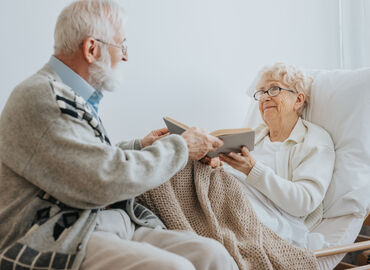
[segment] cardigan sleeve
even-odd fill
[[[142,149],[141,140],[139,139],[134,139],[130,141],[124,141],[117,144],[117,146],[123,150],[140,150]]]
[[[160,185],[171,178],[175,173],[184,167],[187,161],[187,145],[180,135],[172,135],[157,141],[153,145],[142,150],[123,150],[119,147],[107,145],[96,141],[96,137],[90,138],[93,133],[83,126],[70,121],[68,116],[63,115],[49,129],[40,140],[37,148],[23,172],[25,178],[54,197],[68,205],[81,208],[103,206],[119,201],[131,198]]]
[[[306,150],[297,163],[296,167],[292,169],[292,179],[290,180],[278,176],[272,169],[257,161],[255,165],[245,180],[257,189],[271,200],[278,206],[293,216],[301,217],[306,216],[315,210],[321,204],[331,180],[334,164],[335,155],[334,150],[326,146],[315,146]]]
[[[133,147],[126,147],[131,144],[126,142],[123,147],[113,146],[103,143],[85,119],[80,119],[62,112],[48,81],[38,76],[18,87],[13,91],[1,118],[1,128],[0,149],[2,153],[2,162],[11,170],[20,176],[27,182],[46,192],[60,201],[70,206],[85,209],[102,207],[115,202],[131,198],[160,185],[169,179],[186,165],[188,157],[188,149],[185,141],[180,135],[171,135],[161,139],[141,150],[136,150],[135,141],[131,141]]]

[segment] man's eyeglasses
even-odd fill
[[[254,99],[258,101],[262,99],[263,95],[266,93],[271,97],[273,97],[279,95],[282,89],[283,90],[288,91],[294,93],[298,93],[298,91],[296,90],[294,90],[282,88],[278,86],[274,86],[265,91],[266,90],[260,90],[256,92],[255,93],[253,97],[254,97]]]
[[[110,43],[104,41],[100,39],[94,39],[97,41],[104,44],[109,45],[114,47],[119,48],[121,49],[123,54],[126,55],[127,53],[127,40],[125,39],[122,44],[123,45],[117,45]]]

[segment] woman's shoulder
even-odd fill
[[[302,123],[304,124],[307,129],[307,132],[304,139],[304,143],[307,144],[318,146],[325,146],[334,149],[334,144],[332,138],[328,132],[323,128],[309,121],[305,120],[302,119]]]

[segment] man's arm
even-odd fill
[[[132,139],[134,140],[126,141],[119,142],[116,146],[122,149],[123,150],[140,150],[142,149],[141,140],[139,139]]]
[[[64,103],[56,99],[56,94],[65,96],[73,105],[74,95],[72,91],[55,84],[53,89],[48,79],[38,74],[23,83],[14,90],[2,113],[0,127],[0,150],[2,154],[2,162],[14,172],[67,205],[80,208],[93,208],[105,206],[114,202],[134,197],[165,182],[185,166],[188,158],[197,160],[201,158],[209,151],[216,149],[223,142],[201,129],[193,128],[185,132],[182,136],[176,135],[167,136],[140,150],[124,150],[120,147],[108,145],[102,142],[86,119],[80,115],[81,111],[69,112]]]
[[[187,142],[180,136],[172,135],[162,139],[140,151],[136,150],[123,150],[118,147],[102,143],[86,120],[63,113],[48,80],[38,74],[22,84],[14,90],[2,113],[0,127],[0,150],[2,154],[2,162],[15,173],[21,176],[27,181],[38,187],[64,203],[71,206],[81,208],[92,208],[104,206],[117,201],[133,197],[159,185],[166,181],[178,171],[185,166],[188,158]]]
[[[123,150],[118,147],[107,145],[97,142],[96,138],[92,138],[88,129],[82,125],[76,125],[67,119],[59,119],[50,128],[40,140],[38,147],[21,174],[29,181],[65,204],[81,208],[100,207],[114,202],[131,198],[160,185],[169,179],[186,164],[188,155],[185,141],[179,136],[169,136],[140,151],[134,150]],[[76,137],[64,130],[72,130],[81,136]]]

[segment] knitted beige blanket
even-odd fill
[[[145,205],[161,218],[168,228],[174,230],[185,230],[195,232],[199,235],[212,238],[222,243],[237,263],[240,269],[317,269],[317,262],[315,256],[310,251],[296,247],[283,240],[275,233],[261,223],[257,218],[237,179],[220,169],[213,169],[198,162],[189,162],[185,168],[164,184],[138,197],[138,202]]]

